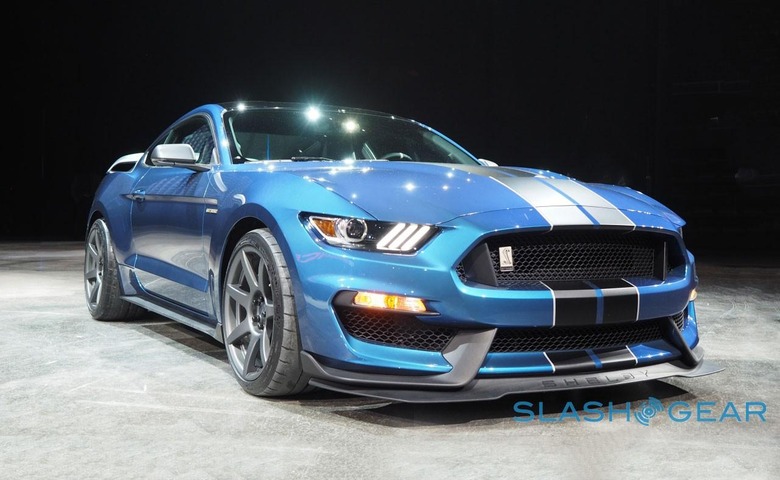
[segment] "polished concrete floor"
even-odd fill
[[[722,373],[694,379],[674,379],[553,394],[518,395],[491,402],[450,404],[404,404],[323,392],[285,400],[256,398],[244,393],[233,379],[222,346],[199,333],[152,314],[131,322],[100,322],[92,320],[85,307],[81,276],[83,258],[80,243],[0,243],[0,478],[67,479],[238,479],[243,478],[386,479],[487,478],[624,479],[629,478],[774,479],[780,476],[780,263],[762,258],[699,257],[700,295],[697,303],[706,355],[726,368]],[[589,400],[624,408],[629,401],[639,413],[649,396],[660,399],[665,409],[642,425],[634,415],[629,422],[617,412],[612,422],[581,410]],[[513,407],[518,400],[543,406],[546,421],[516,422]],[[705,407],[700,417],[717,421],[674,421],[667,412],[674,402],[686,402],[674,415],[681,420],[684,405]],[[765,412],[745,420],[745,402],[766,406]],[[731,415],[717,422],[725,410]]]

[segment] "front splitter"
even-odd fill
[[[322,379],[314,378],[310,381],[311,385],[325,389],[350,394],[411,403],[446,403],[493,400],[513,394],[594,388],[625,384],[672,377],[696,377],[713,374],[725,369],[710,361],[702,361],[696,366],[690,369],[676,362],[605,372],[592,372],[570,375],[539,376],[522,378],[480,378],[474,379],[462,387],[454,389],[440,389],[378,388],[344,384]]]

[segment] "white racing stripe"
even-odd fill
[[[633,289],[633,296],[634,294],[637,300],[636,311],[635,320],[639,320],[640,308],[641,296],[640,296],[638,287],[634,285],[630,282],[624,279],[620,279],[631,286],[629,287]]]
[[[540,282],[543,286],[549,290],[552,297],[552,325],[554,328],[556,321],[556,303],[555,290],[550,287],[543,282]]]
[[[551,226],[562,225],[592,225],[593,223],[573,202],[558,192],[534,178],[512,177],[502,177],[501,179],[489,177],[510,190],[535,208],[538,212]]]
[[[544,219],[553,226],[570,225],[593,225],[593,221],[576,206],[537,206],[535,208]]]
[[[543,179],[542,181],[557,189],[583,207],[599,224],[606,225],[626,226],[635,227],[635,224],[610,202],[601,196],[576,181],[566,180]]]
[[[552,179],[533,177],[489,176],[495,181],[507,188],[520,197],[536,209],[539,213],[552,227],[568,225],[598,225],[621,226],[635,228],[635,224],[631,220],[609,201],[578,182],[571,180]]]
[[[555,373],[556,369],[556,368],[553,362],[551,361],[546,352],[542,352],[549,363],[553,369],[553,373]]]

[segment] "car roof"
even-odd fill
[[[300,102],[284,102],[262,101],[232,101],[230,102],[220,102],[216,104],[229,111],[236,110],[240,108],[250,110],[274,109],[297,110],[304,110],[313,106],[323,111],[344,111],[389,117],[393,117],[398,119],[411,120],[398,115],[394,115],[381,111],[343,106],[324,104],[312,104]]]

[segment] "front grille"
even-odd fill
[[[373,310],[341,307],[337,309],[337,314],[345,330],[352,336],[363,341],[412,349],[430,351],[442,351],[457,332],[455,329],[428,325],[411,316]]]
[[[570,327],[560,327],[498,328],[489,352],[495,353],[582,350],[640,344],[664,338],[662,327],[668,318],[664,317],[656,319],[623,324]],[[397,347],[428,351],[442,351],[457,333],[458,329],[428,325],[409,315],[374,310],[345,307],[337,307],[338,317],[347,333],[353,337],[363,341]],[[680,330],[684,329],[687,314],[687,309],[671,317]]]
[[[581,229],[506,234],[490,237],[476,247],[455,269],[461,280],[522,290],[535,282],[548,281],[591,280],[631,278],[664,278],[668,269],[681,262],[680,252],[671,252],[667,261],[667,245],[675,244],[668,235],[645,231],[622,232],[611,230]],[[503,247],[511,247],[512,266],[502,268],[499,258],[499,249]]]
[[[499,329],[490,348],[490,352],[495,353],[582,350],[640,344],[664,338],[662,326],[667,317],[624,324],[569,327],[537,328],[515,328]],[[681,331],[684,327],[686,312],[682,312],[671,317]]]

